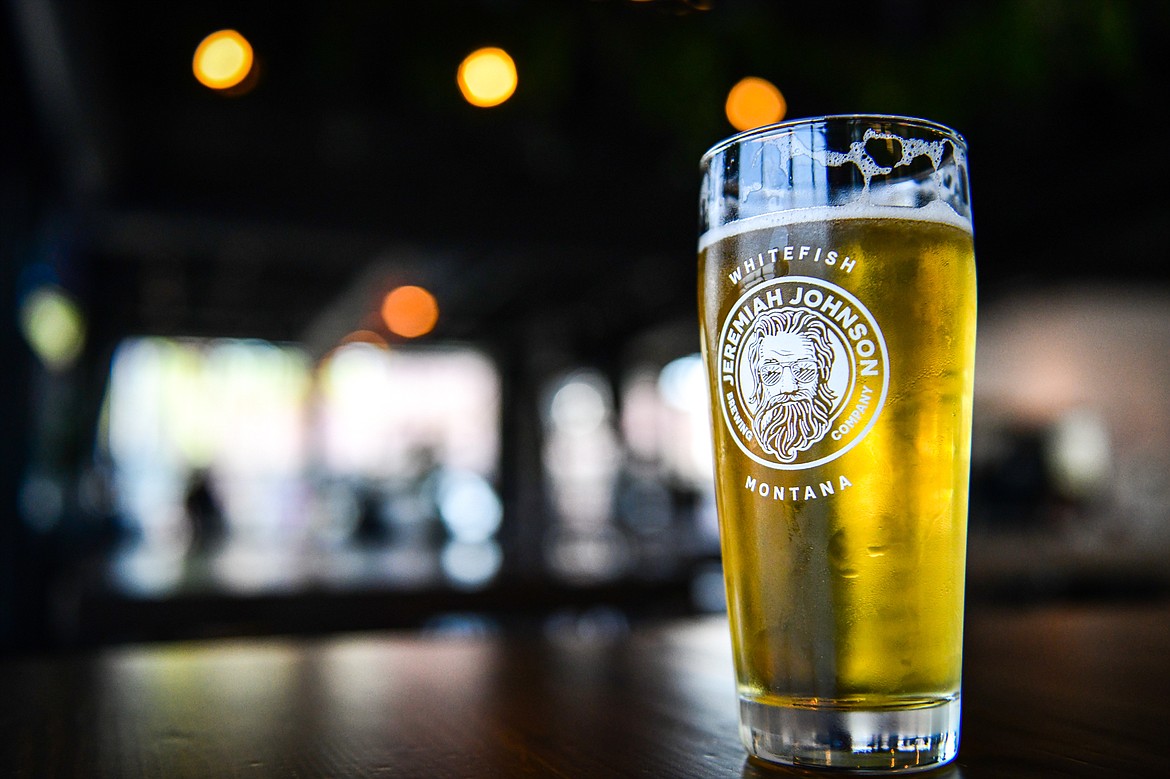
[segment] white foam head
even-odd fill
[[[795,121],[743,133],[712,148],[703,158],[704,177],[700,205],[701,247],[728,235],[756,228],[739,223],[750,222],[759,227],[825,219],[874,218],[919,219],[950,224],[971,231],[971,223],[967,181],[965,140],[951,129],[923,120],[884,116],[841,116]]]
[[[790,226],[803,223],[858,219],[888,219],[911,220],[945,224],[970,233],[972,228],[970,219],[959,215],[946,203],[935,201],[924,206],[911,208],[906,207],[857,204],[808,208],[764,213],[709,229],[700,236],[698,250],[702,251],[711,245],[729,237],[756,230]]]

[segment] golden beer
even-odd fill
[[[871,197],[868,188],[847,205],[768,209],[708,227],[699,243],[700,320],[712,402],[718,512],[744,742],[753,755],[800,765],[874,769],[915,769],[947,761],[957,749],[976,300],[975,268],[969,218],[945,202]]]

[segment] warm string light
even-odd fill
[[[235,30],[223,29],[208,35],[197,47],[193,60],[193,71],[198,81],[213,90],[232,90],[245,82],[253,72],[254,56],[252,47],[246,38]],[[464,98],[473,105],[481,107],[499,106],[514,94],[518,83],[517,70],[513,59],[505,50],[495,47],[483,47],[469,54],[460,64],[457,73],[457,83]],[[765,79],[748,77],[738,82],[729,92],[725,106],[727,117],[735,129],[746,130],[781,120],[787,111],[786,102],[779,89]],[[438,320],[438,306],[432,294],[420,287],[404,286],[391,291],[384,299],[381,310],[383,321],[390,332],[405,338],[414,338],[430,333]]]
[[[386,339],[376,332],[368,329],[361,329],[350,332],[339,341],[339,346],[345,346],[353,344],[362,344],[383,349],[388,347]]]
[[[192,64],[194,75],[203,85],[216,90],[227,90],[239,85],[251,74],[254,58],[252,47],[245,37],[235,30],[226,29],[209,34],[197,47]]]
[[[197,79],[208,88],[236,93],[253,73],[254,57],[252,46],[244,36],[231,28],[211,33],[199,43],[193,59],[193,71]],[[482,47],[470,53],[459,65],[456,78],[461,94],[468,103],[478,107],[492,107],[500,105],[511,98],[518,85],[517,69],[513,58],[503,49],[496,47]],[[768,80],[757,77],[744,77],[730,89],[725,104],[725,115],[736,130],[748,130],[783,120],[787,111],[787,103],[781,91]]]
[[[746,77],[734,85],[729,92],[725,106],[726,116],[734,128],[743,131],[777,122],[784,118],[787,110],[786,100],[778,88],[767,80],[755,77]]]
[[[415,338],[430,333],[436,325],[439,314],[439,308],[433,295],[427,290],[418,286],[405,285],[395,288],[384,297],[381,309],[383,321],[390,332],[405,338]]]
[[[510,55],[502,49],[493,47],[485,47],[477,50],[468,55],[459,66],[457,73],[457,83],[465,99],[473,105],[480,107],[492,107],[500,105],[509,99],[515,91],[518,82],[516,66]]]

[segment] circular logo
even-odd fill
[[[854,295],[824,280],[796,276],[776,278],[754,287],[737,300],[725,318],[718,343],[719,393],[723,418],[738,447],[753,461],[774,469],[799,470],[830,462],[849,450],[869,432],[883,408],[888,388],[888,353],[879,325],[869,311]]]

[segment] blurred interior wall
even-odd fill
[[[1096,581],[1145,579],[1165,582],[1170,576],[1164,561],[1170,552],[1170,302],[1170,292],[1153,285],[1111,286],[1084,281],[1064,287],[1023,292],[998,300],[981,312],[977,363],[972,510],[973,525],[972,572],[975,576],[1091,577]]]

